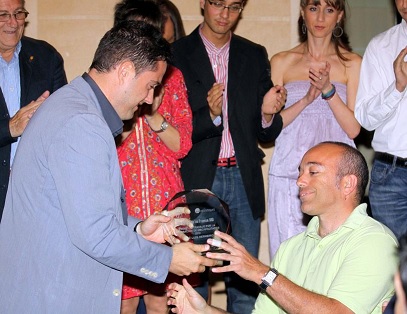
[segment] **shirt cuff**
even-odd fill
[[[267,122],[265,118],[264,113],[262,113],[262,126],[263,128],[267,128],[270,127],[274,119],[274,114],[271,120],[269,121],[271,122]]]
[[[222,122],[221,116],[217,116],[213,121],[214,125],[218,127]]]
[[[391,97],[395,100],[398,101],[404,98],[407,91],[407,88],[403,89],[405,90],[401,92],[397,90],[396,86],[396,82],[394,81],[391,85],[391,89],[389,89],[389,95],[388,93],[387,97]]]

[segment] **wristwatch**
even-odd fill
[[[274,268],[270,268],[269,270],[261,280],[263,281],[259,285],[263,292],[264,291],[270,286],[271,286],[279,274],[277,270]]]
[[[156,133],[161,133],[165,131],[168,127],[169,125],[165,118],[164,118],[159,130],[156,130],[152,129],[152,131],[154,131]]]

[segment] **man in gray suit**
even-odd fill
[[[195,245],[189,242],[167,246],[153,242],[173,241],[182,237],[175,228],[175,219],[162,215],[154,215],[142,223],[126,214],[121,176],[113,137],[121,132],[123,120],[130,119],[141,103],[152,103],[155,88],[160,84],[170,54],[168,45],[155,28],[142,22],[125,22],[108,31],[99,44],[90,70],[53,94],[47,99],[32,118],[21,139],[19,150],[14,161],[0,233],[0,313],[119,313],[123,271],[160,283],[164,282],[169,271],[181,275],[204,271],[205,266],[212,266],[217,263],[198,254],[209,249],[208,245]],[[163,232],[170,229],[170,234]]]

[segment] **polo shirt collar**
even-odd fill
[[[327,236],[329,236],[341,232],[341,230],[348,229],[354,230],[363,222],[363,218],[368,216],[366,211],[367,209],[367,204],[363,203],[356,207],[346,221],[337,229]],[[311,219],[305,232],[305,236],[317,239],[321,239],[318,233],[319,225],[319,220],[317,216],[316,216]]]

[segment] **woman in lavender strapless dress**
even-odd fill
[[[359,78],[361,56],[351,52],[347,35],[343,29],[346,15],[344,0],[322,0],[318,3],[310,0],[300,0],[301,12],[299,22],[300,44],[291,50],[278,53],[271,58],[272,79],[275,84],[284,85],[287,90],[287,102],[281,114],[283,118],[283,130],[277,139],[269,170],[268,217],[270,252],[272,258],[281,242],[305,230],[307,221],[300,209],[299,188],[296,184],[299,164],[304,153],[310,148],[323,141],[340,141],[354,146],[353,139],[359,134],[360,126],[353,114]]]

